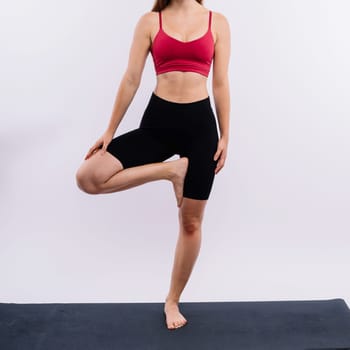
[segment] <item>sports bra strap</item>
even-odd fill
[[[158,11],[160,32],[162,35],[156,35],[151,43],[150,50],[152,54],[157,75],[173,71],[194,72],[202,75],[208,77],[210,71],[211,63],[213,59],[215,51],[214,43],[214,39],[210,29],[207,29],[206,33],[199,38],[191,41],[184,42],[169,35],[162,30],[162,11]],[[210,13],[200,15],[206,17],[207,15],[206,26],[210,28],[213,16],[211,11],[207,11]]]
[[[162,20],[161,11],[159,11],[159,24],[161,30],[162,28]]]

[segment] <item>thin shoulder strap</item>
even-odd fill
[[[161,30],[162,28],[162,20],[161,11],[159,11],[159,24]]]
[[[212,11],[209,11],[209,29],[211,29],[212,15]]]

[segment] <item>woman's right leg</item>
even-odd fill
[[[108,152],[102,155],[100,150],[99,150],[88,159],[84,161],[78,170],[76,176],[77,185],[83,191],[92,194],[110,193],[124,190],[152,181],[164,179],[172,182],[177,201],[178,206],[181,206],[182,200],[184,179],[186,174],[188,163],[188,159],[184,157],[171,161],[151,163],[124,169],[122,163],[114,156]]]

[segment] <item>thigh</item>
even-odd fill
[[[210,137],[206,136],[202,137],[198,137],[192,141],[191,148],[182,155],[189,158],[189,164],[184,183],[183,197],[201,200],[206,200],[209,198],[215,176],[215,170],[217,162],[213,159],[216,151],[218,139],[215,133]]]
[[[89,159],[84,160],[77,172],[77,177],[81,179],[82,181],[87,180],[94,183],[98,183],[107,181],[113,175],[123,169],[123,167],[120,161],[108,152],[102,154],[101,150],[99,149],[88,158]]]
[[[127,168],[146,164],[150,163],[161,162],[171,157],[174,153],[172,149],[164,142],[160,142],[161,138],[156,136],[163,131],[155,129],[137,128],[114,138],[107,147],[107,151],[121,162],[123,168]]]
[[[197,153],[193,154],[193,153],[188,155],[189,160],[189,164],[187,173],[185,178],[184,185],[183,196],[189,198],[200,200],[208,200],[214,181],[216,162],[210,157],[205,158]],[[214,153],[211,154],[214,156]]]
[[[181,142],[182,147],[180,156],[186,156],[189,160],[188,170],[185,178],[183,195],[184,197],[199,200],[208,200],[214,180],[217,161],[214,161],[214,156],[217,149],[218,141],[218,133],[215,116],[210,104],[209,98],[189,105],[186,111],[186,122],[184,130],[184,136]]]
[[[179,209],[179,218],[180,222],[184,222],[193,220],[194,219],[198,220],[199,222],[203,222],[202,221],[207,200],[200,200],[189,198],[184,197],[183,200],[181,207]]]

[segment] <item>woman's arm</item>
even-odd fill
[[[141,81],[142,74],[151,43],[151,36],[150,36],[152,25],[153,13],[150,12],[143,15],[139,20],[135,28],[133,39],[130,50],[127,68],[121,81],[115,100],[110,120],[107,128],[107,132],[113,135],[118,127],[130,104],[133,99]]]
[[[219,172],[224,165],[227,153],[227,147],[229,139],[229,126],[230,104],[230,97],[229,84],[228,71],[230,56],[230,48],[231,44],[229,23],[223,14],[215,13],[216,26],[215,24],[216,32],[216,37],[215,52],[213,64],[213,73],[212,86],[216,112],[218,120],[220,132],[220,137],[217,150],[214,156],[214,160],[219,159],[215,172],[215,173]]]
[[[129,106],[137,90],[140,83],[142,74],[151,43],[151,38],[152,18],[154,22],[154,13],[150,12],[143,15],[139,20],[135,28],[131,48],[129,54],[129,58],[127,68],[122,79],[115,99],[111,117],[107,129],[103,134],[94,144],[89,150],[85,157],[86,160],[93,155],[98,149],[102,149],[101,155],[105,154],[108,145],[113,138],[114,134]]]

